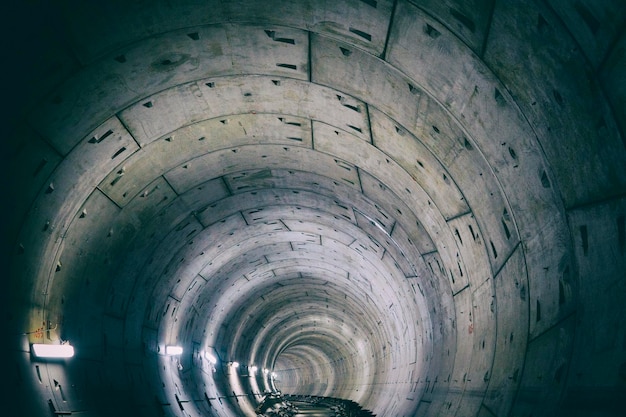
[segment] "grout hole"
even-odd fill
[[[553,95],[555,100],[559,106],[563,106],[564,102],[564,101],[561,95],[558,90],[553,90]]]
[[[504,229],[507,240],[510,239],[511,235],[511,234],[507,225],[504,219],[502,219],[501,222]]]
[[[498,104],[502,105],[506,104],[506,101],[504,97],[498,88],[495,88],[494,94],[494,98]]]
[[[550,188],[550,182],[545,171],[542,171],[541,176],[541,182],[543,187],[546,188]]]
[[[350,26],[349,31],[355,34],[368,41],[371,41],[372,38],[370,34],[351,27]]]
[[[113,134],[113,132],[110,128],[109,130],[99,137],[96,135],[93,136],[88,142],[92,144],[96,144],[101,142],[108,137]]]
[[[33,176],[37,176],[43,169],[45,166],[49,161],[45,156],[40,162],[35,170],[33,174]]]
[[[428,24],[425,25],[424,31],[427,35],[433,39],[434,39],[438,38],[441,34],[440,32],[430,25]]]
[[[121,148],[113,155],[111,159],[114,159],[126,150],[126,147],[123,147]]]

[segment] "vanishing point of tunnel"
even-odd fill
[[[2,248],[3,397],[0,414],[8,416],[173,417],[284,415],[355,415],[339,409],[351,403],[376,416],[536,417],[540,416],[617,417],[626,415],[626,5],[623,0],[296,0],[292,1],[164,0],[31,0],[5,8],[3,173]],[[61,349],[69,357],[49,359],[44,352]],[[284,404],[320,410],[294,413]]]

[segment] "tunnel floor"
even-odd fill
[[[317,417],[330,416],[334,415],[334,413],[329,406],[313,404],[308,403],[304,402],[295,402],[294,404],[299,410],[295,417],[307,416],[312,417]]]
[[[271,397],[267,398],[264,402],[275,403],[265,410],[263,414],[256,414],[259,416],[279,416],[300,417],[304,416],[313,417],[322,417],[326,416],[341,417],[357,417],[376,416],[371,411],[364,409],[357,403],[353,401],[335,398],[312,396],[308,396],[286,395],[287,396]]]

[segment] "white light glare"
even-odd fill
[[[271,377],[275,379],[277,376],[278,375],[274,372],[272,372],[271,375]]]
[[[248,369],[250,370],[250,374],[253,375],[257,372],[258,368],[257,366],[252,366]]]
[[[215,356],[208,352],[206,352],[205,356],[209,362],[213,365],[215,365],[217,362],[217,358]]]
[[[35,356],[42,358],[69,358],[74,356],[74,348],[69,344],[33,344],[32,349]]]
[[[181,355],[183,352],[183,348],[180,346],[166,346],[166,347],[165,351],[166,355]]]
[[[263,370],[263,374],[267,375],[269,372],[269,370],[265,368]]]
[[[239,363],[235,361],[236,362],[232,362],[231,365],[233,368],[237,368],[239,367]]]

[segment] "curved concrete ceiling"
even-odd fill
[[[626,9],[620,1],[534,2],[366,0],[364,1],[68,2],[62,6],[27,5],[14,23],[32,22],[33,29],[16,42],[18,59],[8,156],[10,210],[5,217],[5,241],[11,264],[4,306],[12,364],[6,405],[28,415],[252,415],[265,390],[351,399],[380,416],[619,415],[626,382],[625,269],[626,265],[625,34]],[[44,361],[30,355],[31,343],[72,343],[77,355],[64,361]],[[184,348],[181,356],[164,355],[170,344]]]

